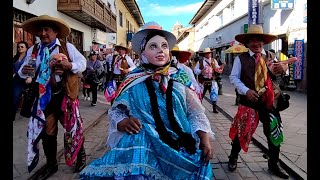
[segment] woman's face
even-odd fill
[[[19,43],[17,46],[19,53],[23,53],[27,51],[26,45],[23,43]]]
[[[162,66],[168,62],[169,60],[169,46],[167,41],[164,37],[157,35],[153,37],[146,43],[145,49],[143,53],[147,59],[149,63],[150,63],[157,66]]]

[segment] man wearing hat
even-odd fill
[[[82,125],[82,120],[79,111],[78,93],[79,91],[78,78],[77,74],[83,72],[86,67],[86,58],[76,49],[74,45],[58,39],[67,37],[70,33],[70,28],[63,20],[45,15],[29,19],[22,24],[22,28],[26,31],[40,38],[41,42],[36,44],[28,49],[25,61],[18,72],[21,78],[31,78],[30,74],[35,73],[32,83],[35,88],[36,98],[34,102],[28,128],[28,171],[31,172],[37,165],[39,158],[38,142],[42,139],[43,149],[48,163],[40,170],[37,179],[46,179],[58,170],[57,155],[57,145],[58,119],[62,123],[64,130],[64,152],[67,166],[72,166],[76,161],[76,171],[80,171],[85,166],[86,156],[83,146],[84,139]],[[29,65],[31,58],[36,60],[36,68]]]
[[[181,69],[187,73],[188,74],[193,86],[194,86],[196,92],[200,99],[202,99],[202,92],[203,88],[202,87],[197,81],[191,68],[184,64],[187,62],[191,55],[191,52],[187,51],[179,50],[179,48],[176,44],[171,51],[173,62],[173,63],[177,68]]]
[[[92,93],[92,97],[91,106],[96,106],[97,100],[97,95],[98,85],[101,84],[100,78],[101,79],[102,79],[104,75],[104,69],[102,64],[100,60],[97,60],[98,53],[94,51],[91,51],[88,57],[89,59],[87,62],[87,64],[86,69],[84,73],[87,81],[90,85],[90,89]],[[90,100],[90,97],[88,97],[87,100]]]
[[[203,90],[203,97],[205,96],[207,89],[211,95],[211,92],[212,86],[215,86],[217,91],[217,84],[218,83],[214,80],[216,79],[215,72],[217,72],[221,73],[221,69],[216,59],[212,58],[212,53],[213,51],[209,48],[205,48],[203,52],[201,53],[204,55],[203,59],[200,59],[197,63],[194,69],[194,74],[198,75],[198,79],[199,83],[203,84],[204,89]],[[218,91],[215,96],[216,98],[212,99],[213,113],[219,113],[216,109],[217,97],[218,93]]]
[[[131,71],[136,67],[132,59],[127,55],[128,49],[123,43],[119,43],[121,44],[115,46],[116,51],[120,54],[115,58],[113,65],[113,74],[112,76],[113,78],[116,82],[117,87],[119,86],[127,73]]]
[[[279,161],[280,145],[283,140],[283,128],[280,115],[275,105],[277,95],[277,91],[274,90],[272,81],[279,75],[284,74],[288,68],[288,64],[278,63],[273,53],[264,50],[263,45],[268,44],[277,39],[277,36],[263,33],[263,29],[261,25],[251,25],[248,30],[249,33],[236,35],[235,38],[238,42],[242,43],[250,50],[241,54],[235,58],[230,78],[231,83],[234,85],[240,95],[238,110],[230,129],[229,136],[232,140],[232,147],[228,165],[229,169],[232,171],[237,168],[237,163],[238,155],[241,149],[247,152],[252,137],[260,120],[263,124],[264,133],[267,138],[268,146],[268,164],[269,170],[279,177],[287,179],[290,176],[280,168],[278,162]]]

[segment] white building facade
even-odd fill
[[[235,40],[234,38],[236,34],[245,33],[245,29],[248,24],[248,0],[223,0],[219,1],[211,0],[207,0],[198,11],[189,23],[194,25],[195,31],[195,40],[194,45],[195,51],[202,51],[204,48],[209,47],[215,50],[215,55],[224,56],[226,57],[226,61],[232,66],[233,59],[232,55],[225,55],[224,50],[228,48]],[[306,16],[306,12],[307,0],[303,0],[295,1],[293,10],[280,10],[282,9],[275,10],[271,9],[271,0],[262,0],[262,10],[260,14],[260,19],[265,33],[277,35],[279,39],[270,44],[265,46],[265,49],[274,49],[277,53],[278,58],[284,58],[284,54],[288,55],[293,53],[295,40],[304,40],[304,46],[303,77],[301,80],[297,80],[295,81],[298,91],[306,91],[306,69],[307,61],[306,57],[307,41],[307,24],[305,20]]]
[[[72,30],[70,40],[74,40],[76,42],[71,42],[78,45],[77,49],[84,53],[89,51],[92,47],[93,43],[95,43],[95,38],[99,42],[106,42],[107,36],[106,29],[102,28],[100,30],[85,23],[80,21],[75,18],[60,11],[58,9],[59,0],[34,0],[31,4],[27,4],[25,0],[13,0],[13,4],[14,10],[18,11],[21,13],[25,13],[30,14],[35,17],[36,16],[44,15],[44,14],[58,18],[62,19],[69,25]],[[114,0],[102,0],[103,3],[100,3],[101,8],[110,5],[111,12],[116,13]],[[16,36],[17,29],[21,28],[21,22],[14,22],[14,27],[13,42],[17,41]],[[98,32],[99,36],[95,36],[93,32]],[[27,19],[23,19],[23,21]]]

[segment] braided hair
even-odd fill
[[[160,115],[159,110],[156,93],[155,94],[155,89],[152,83],[152,79],[151,78],[147,78],[145,82],[148,92],[150,99],[152,110],[152,114],[155,121],[156,126],[156,130],[159,134],[161,140],[172,148],[178,151],[180,147],[184,147],[188,153],[193,154],[196,152],[196,145],[195,147],[196,142],[194,138],[190,134],[183,132],[181,128],[175,119],[173,110],[172,101],[173,79],[169,80],[168,85],[168,87],[166,93],[166,108],[170,125],[173,131],[174,132],[179,136],[177,140],[175,140],[167,130]]]

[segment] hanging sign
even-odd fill
[[[249,0],[248,13],[248,17],[249,19],[248,18],[249,25],[254,24],[259,24],[259,0]]]
[[[302,80],[303,76],[303,69],[304,51],[304,39],[300,40],[295,40],[294,43],[294,58],[295,56],[298,60],[294,63],[293,70],[294,71],[293,76],[295,80]]]
[[[289,10],[294,9],[294,0],[271,0],[271,9],[274,10],[279,10],[277,9],[285,10]]]

